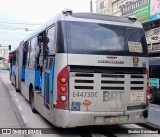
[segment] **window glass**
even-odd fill
[[[35,55],[34,57],[35,53],[35,46],[36,42],[35,44],[36,40],[36,37],[32,39],[31,42],[29,50],[30,54],[30,58],[29,65],[30,68],[34,68],[35,66]]]
[[[52,27],[49,29],[48,28],[47,36],[47,40],[46,41],[48,42],[47,47],[48,52],[49,50],[49,55],[53,50],[54,48],[55,50],[55,27],[54,26]]]
[[[25,49],[26,55],[25,67],[28,67],[29,63],[29,59],[30,55],[29,51],[30,45],[30,41],[27,41],[25,44],[24,51]]]
[[[18,65],[19,57],[19,53],[17,49],[16,54],[16,65]]]
[[[81,22],[66,22],[67,38],[68,52],[75,53],[102,53],[107,54],[107,52],[115,53],[116,54],[120,53],[124,55],[134,54],[137,55],[144,55],[144,52],[145,54],[147,49],[146,42],[144,32],[144,30],[140,28],[137,28],[125,26],[112,25],[106,24],[89,23]]]

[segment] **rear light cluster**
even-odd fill
[[[68,107],[68,68],[67,66],[63,68],[60,72],[57,77],[57,104],[54,106],[57,108],[63,109],[67,109]]]
[[[150,91],[149,82],[149,71],[146,67],[147,80],[147,84],[146,93],[146,105],[148,108],[149,104],[149,89]]]

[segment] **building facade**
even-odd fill
[[[99,13],[117,16],[133,16],[137,18],[143,25],[146,35],[147,42],[148,46],[149,52],[160,52],[160,0],[97,0],[97,13]],[[105,12],[104,11],[104,10],[108,12],[107,13]],[[105,6],[103,6],[104,4],[105,2]]]
[[[9,65],[8,60],[9,50],[3,47],[0,47],[0,69],[8,69]]]

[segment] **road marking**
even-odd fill
[[[136,128],[140,128],[142,127],[135,124],[128,124],[131,125]]]
[[[27,120],[25,116],[23,115],[22,114],[22,118],[25,124],[26,122],[27,124]]]
[[[160,109],[155,108],[151,108],[148,110],[153,111],[160,111]]]
[[[150,107],[154,107],[152,106],[156,107],[155,106],[159,107],[159,105],[155,104],[150,104]]]
[[[18,105],[19,110],[21,111],[22,109],[21,105]]]
[[[155,136],[160,137],[160,135],[156,134],[152,134]]]
[[[16,98],[16,100],[15,98],[16,102],[20,101]]]

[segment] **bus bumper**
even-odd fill
[[[109,125],[122,124],[126,124],[133,123],[131,124],[138,123],[145,123],[147,122],[148,110],[148,109],[139,110],[135,110],[122,112],[89,112],[73,111],[56,109],[54,112],[55,112],[55,120],[53,124],[59,127],[67,128],[68,127],[86,126],[97,125]]]

